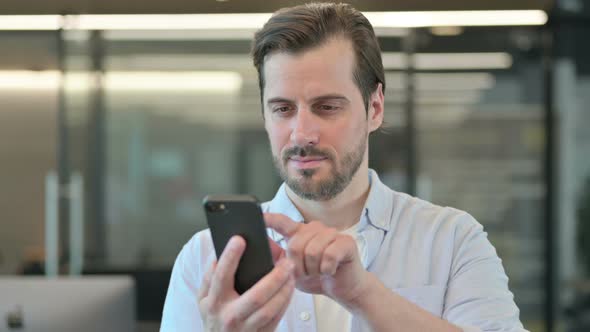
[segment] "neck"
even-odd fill
[[[350,183],[342,192],[332,199],[325,201],[315,201],[303,199],[297,195],[287,186],[287,195],[301,213],[306,223],[312,221],[320,221],[325,225],[340,230],[344,230],[356,224],[360,219],[362,211],[369,193],[370,188],[368,176],[368,168],[366,160],[353,177]]]

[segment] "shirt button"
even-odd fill
[[[306,311],[302,311],[299,316],[299,318],[303,321],[308,321],[310,318],[310,313]]]

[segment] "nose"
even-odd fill
[[[293,125],[291,135],[291,143],[296,146],[301,146],[314,145],[318,144],[319,140],[319,126],[318,119],[315,119],[315,115],[307,109],[299,109],[296,116],[293,119]]]

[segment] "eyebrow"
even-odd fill
[[[340,100],[350,104],[350,100],[346,97],[342,95],[338,94],[325,94],[327,95],[323,95],[315,97],[310,100],[311,103],[315,103],[319,101],[328,100]],[[276,97],[272,98],[267,101],[267,105],[268,105],[276,103],[290,103],[292,104],[296,103],[292,100],[286,98],[280,97]]]

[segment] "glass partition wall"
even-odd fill
[[[0,274],[11,274],[43,271],[43,263],[45,255],[45,237],[44,226],[46,201],[45,184],[47,179],[55,179],[57,159],[57,141],[58,131],[57,124],[58,104],[57,83],[55,73],[58,67],[57,38],[55,32],[29,31],[0,31],[0,38],[0,128],[0,177],[2,184],[0,188]],[[53,194],[52,199],[58,198]]]
[[[418,195],[441,205],[449,205],[469,212],[483,225],[502,260],[510,280],[509,285],[521,310],[521,318],[526,327],[533,331],[543,330],[545,257],[544,252],[544,226],[545,181],[543,169],[545,139],[544,130],[542,47],[539,30],[527,28],[510,28],[472,27],[448,34],[431,30],[423,33],[423,42],[418,49],[436,49],[447,55],[440,55],[440,64],[461,62],[462,70],[446,68],[427,74],[432,83],[417,77],[418,92],[416,98],[416,116],[418,175]]]

